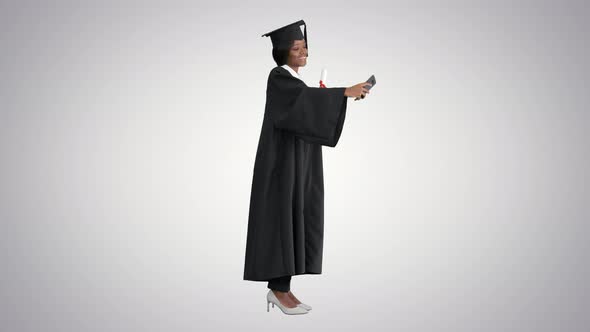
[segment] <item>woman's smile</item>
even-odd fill
[[[298,67],[303,66],[306,64],[307,58],[307,46],[305,40],[295,40],[292,47],[291,48],[289,56],[291,64]]]

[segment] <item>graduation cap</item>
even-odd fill
[[[270,36],[272,41],[273,47],[283,47],[287,48],[293,40],[298,40],[305,39],[308,49],[307,39],[306,24],[303,19],[298,21],[290,24],[275,30],[262,35],[262,37],[266,36]],[[304,24],[304,33],[302,34],[300,26]]]

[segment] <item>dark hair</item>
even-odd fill
[[[291,47],[293,46],[294,42],[294,40],[290,42],[288,46],[285,46],[273,47],[272,51],[272,55],[275,62],[276,62],[277,66],[281,66],[287,64],[288,59]]]

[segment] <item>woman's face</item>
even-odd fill
[[[295,40],[293,45],[290,50],[288,60],[287,62],[290,66],[297,67],[305,66],[307,59],[307,46],[304,39],[300,40]]]

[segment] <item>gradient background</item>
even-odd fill
[[[590,320],[589,194],[590,140],[588,35],[590,10],[585,2],[555,2],[431,3],[317,1],[269,2],[62,2],[1,1],[0,8],[0,260],[0,330],[5,331],[339,331],[588,331]],[[351,86],[375,74],[378,83],[366,100],[348,100],[348,113],[341,139],[335,148],[324,147],[325,187],[325,235],[323,275],[293,276],[291,287],[296,295],[315,309],[305,316],[286,316],[276,307],[266,313],[266,284],[242,280],[252,171],[264,112],[266,81],[273,64],[270,39],[260,35],[303,18],[308,24],[310,58],[300,72],[309,86],[317,86],[322,66],[328,69],[328,87]]]

